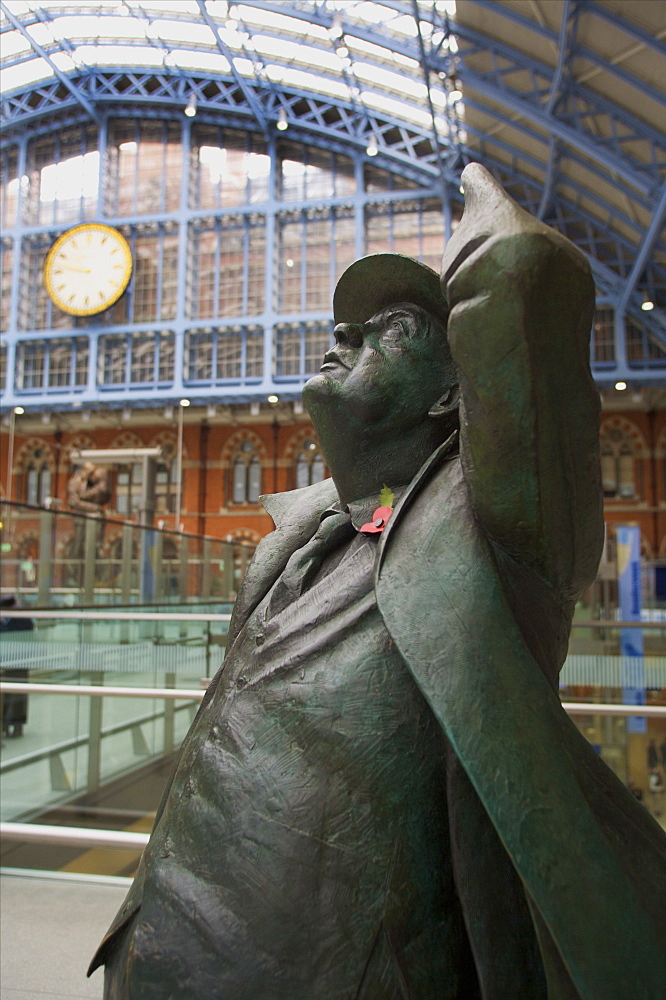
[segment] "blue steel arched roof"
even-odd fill
[[[521,205],[570,236],[590,256],[601,301],[639,319],[659,346],[666,349],[666,109],[663,86],[666,75],[666,4],[640,0],[561,0],[528,4],[509,0],[249,0],[241,3],[212,0],[95,0],[70,4],[50,0],[0,0],[0,47],[3,84],[2,115],[5,138],[52,127],[54,116],[64,122],[140,110],[145,117],[171,115],[195,96],[199,120],[224,121],[267,134],[284,118],[292,136],[338,150],[376,146],[376,163],[434,188],[442,184],[458,199],[459,172],[469,159],[484,161]],[[618,324],[617,356],[622,359],[625,347]],[[640,309],[646,296],[656,305],[650,313]]]

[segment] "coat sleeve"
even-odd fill
[[[518,207],[481,165],[471,163],[462,174],[466,201],[465,213],[443,256],[443,279],[450,308],[448,339],[461,378],[461,459],[475,514],[488,538],[514,560],[534,570],[565,598],[573,599],[594,579],[599,561],[603,530],[598,449],[599,399],[589,369],[589,340],[594,304],[594,286],[586,259],[571,243]]]

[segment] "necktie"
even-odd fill
[[[354,530],[348,511],[329,515],[324,517],[312,538],[302,547],[294,552],[289,559],[281,576],[275,586],[267,610],[266,619],[273,617],[296,599],[309,587],[321,566],[326,555],[332,551],[346,539],[354,535]]]

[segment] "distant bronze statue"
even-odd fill
[[[95,514],[102,515],[104,506],[110,499],[110,490],[108,472],[103,466],[96,466],[90,462],[85,462],[69,479],[67,487],[67,505],[69,509],[78,513]]]
[[[565,714],[557,694],[575,600],[595,577],[603,540],[598,445],[599,402],[587,361],[595,293],[587,262],[568,241],[520,210],[479,164],[464,170],[465,215],[445,251],[441,278],[425,266],[396,254],[360,259],[342,275],[334,298],[336,344],[303,393],[333,479],[264,500],[277,528],[259,546],[236,603],[225,664],[212,681],[183,747],[130,893],[90,967],[106,964],[105,998],[117,1000],[656,1000],[666,983],[666,839],[657,824],[600,760]]]
[[[85,462],[70,478],[67,485],[67,506],[73,512],[99,518],[100,522],[95,528],[94,557],[98,555],[103,542],[105,507],[111,496],[108,471],[104,466],[96,466],[91,462]],[[83,564],[86,554],[86,524],[84,518],[75,518],[73,535],[69,552],[71,562],[69,568],[69,584],[79,586],[83,584],[85,572]]]

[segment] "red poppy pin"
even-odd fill
[[[374,511],[371,521],[364,524],[359,529],[361,533],[368,534],[381,533],[384,529],[393,511],[393,507],[394,493],[385,485],[381,491],[379,497],[380,506]]]

